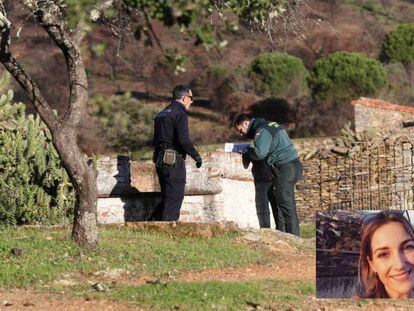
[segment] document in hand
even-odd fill
[[[243,153],[245,153],[250,144],[248,143],[225,143],[225,147],[224,148],[225,152]]]

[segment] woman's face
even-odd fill
[[[370,265],[372,270],[377,273],[379,278],[383,284],[388,294],[392,298],[406,298],[413,297],[414,279],[414,240],[406,231],[403,225],[398,222],[390,222],[376,229],[371,239],[372,260],[368,259]]]

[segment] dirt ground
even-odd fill
[[[137,309],[116,302],[111,300],[83,299],[79,299],[68,296],[64,294],[41,294],[26,290],[14,290],[9,292],[0,292],[0,310],[63,310],[72,311],[95,310],[118,310],[122,311],[127,310],[137,310]]]
[[[273,232],[269,230],[244,231],[244,236],[240,239],[240,243],[246,243],[265,252],[270,260],[267,264],[250,264],[238,267],[231,267],[220,269],[207,269],[199,271],[191,271],[183,273],[178,273],[161,278],[151,275],[132,276],[124,273],[106,273],[94,275],[94,280],[101,282],[113,282],[138,286],[149,282],[210,281],[216,280],[225,281],[239,281],[265,279],[272,279],[292,281],[299,280],[305,280],[310,281],[315,280],[315,256],[311,246],[315,240],[305,240],[288,235]],[[20,289],[0,293],[0,310],[77,310],[139,310],[139,308],[130,306],[111,300],[106,300],[91,298],[77,298],[69,295],[64,292],[54,294]],[[339,310],[414,310],[414,304],[410,301],[386,301],[374,300],[363,303],[350,299],[317,299],[313,297],[307,297],[302,310],[316,310],[320,311]],[[56,280],[61,285],[72,285],[84,283],[91,276],[71,275],[62,280]],[[276,306],[270,310],[278,310]],[[264,310],[259,305],[258,310]]]

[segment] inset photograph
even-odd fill
[[[316,294],[317,298],[414,298],[414,229],[413,225],[414,215],[414,210],[360,211],[333,210],[331,211],[319,211],[316,215]]]

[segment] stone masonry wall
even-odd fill
[[[242,167],[240,155],[219,152],[202,156],[205,160],[202,169],[196,169],[193,160],[188,160],[186,164],[187,172],[187,181],[184,199],[180,217],[180,221],[198,221],[202,222],[227,220],[236,222],[240,227],[259,227],[255,211],[253,180],[250,171]],[[98,203],[98,220],[102,223],[118,223],[128,221],[135,221],[146,220],[154,208],[160,201],[158,180],[152,163],[129,162],[127,157],[120,157],[114,158],[103,158],[98,163],[99,176],[98,181],[99,196]],[[119,195],[120,186],[116,185],[130,185],[122,188],[126,195]],[[113,191],[111,187],[118,190]]]
[[[369,129],[376,129],[377,133],[384,135],[402,130],[402,121],[414,120],[414,107],[412,107],[397,105],[376,99],[364,98],[360,98],[360,99],[352,102],[354,109],[354,120],[355,130],[358,132]]]
[[[305,177],[298,185],[298,205],[310,211],[314,210],[313,206],[318,206],[319,210],[336,209],[358,210],[377,209],[413,209],[414,163],[414,155],[413,140],[407,140],[405,136],[400,138],[381,141],[361,143],[355,146],[355,151],[347,156],[342,156],[331,154],[326,157],[319,157],[305,161]]]

